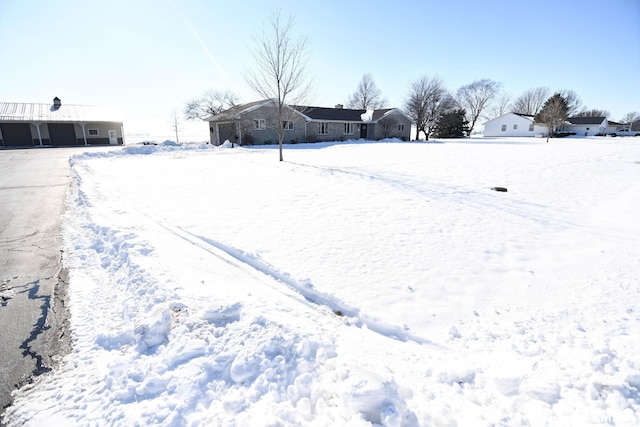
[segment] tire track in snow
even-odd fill
[[[257,256],[204,236],[197,235],[157,217],[152,213],[137,208],[134,202],[121,194],[117,194],[112,191],[112,195],[122,200],[127,199],[129,205],[140,214],[150,219],[165,230],[233,266],[249,272],[253,271],[286,285],[295,294],[285,293],[285,294],[299,301],[329,308],[334,314],[339,314],[350,321],[344,324],[366,328],[385,337],[404,342],[410,341],[423,345],[431,345],[443,351],[442,346],[412,332],[406,327],[388,324],[361,313],[360,309],[338,300],[327,294],[314,289],[313,284],[308,281],[299,281]],[[276,291],[283,292],[280,287],[272,286]]]
[[[236,248],[229,246],[206,237],[192,234],[185,230],[180,228],[181,231],[223,252],[244,264],[249,266],[263,274],[283,283],[300,295],[307,301],[313,304],[327,307],[335,313],[339,313],[344,316],[357,319],[356,325],[360,327],[365,326],[370,330],[384,336],[405,342],[412,341],[421,344],[427,344],[436,345],[431,341],[413,333],[406,327],[401,327],[384,323],[364,315],[358,308],[337,300],[330,295],[316,290],[309,281],[300,281],[293,278],[287,273],[281,271],[256,255],[250,254]]]
[[[359,308],[338,300],[331,295],[314,289],[313,284],[309,281],[301,281],[294,278],[289,274],[268,263],[256,255],[248,253],[205,236],[196,235],[157,216],[153,213],[137,207],[137,202],[110,187],[100,186],[103,193],[108,193],[117,200],[122,200],[129,207],[174,235],[207,252],[227,263],[250,273],[256,272],[262,277],[267,276],[279,283],[284,284],[290,292],[285,292],[281,286],[270,285],[274,289],[303,303],[329,308],[332,312],[345,318],[344,324],[360,327],[365,327],[371,331],[388,338],[404,342],[410,341],[422,345],[430,345],[441,351],[446,349],[443,346],[435,343],[410,331],[408,327],[389,324],[362,313]],[[90,169],[85,163],[84,168]]]
[[[411,341],[422,345],[425,344],[435,346],[442,351],[442,347],[427,339],[411,332],[407,327],[402,327],[385,323],[362,314],[359,308],[337,300],[330,295],[316,290],[309,281],[300,281],[294,278],[289,274],[280,270],[257,256],[217,241],[207,237],[194,234],[178,226],[172,225],[163,220],[158,219],[147,213],[142,213],[164,229],[226,262],[236,267],[244,269],[248,267],[264,276],[268,276],[279,283],[283,283],[298,296],[300,296],[308,303],[329,308],[332,312],[344,316],[349,319],[355,319],[355,322],[344,323],[366,328],[383,336],[404,342]],[[274,287],[278,292],[283,290]]]

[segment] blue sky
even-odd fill
[[[325,107],[345,102],[365,72],[371,74],[391,106],[402,106],[410,82],[425,74],[440,76],[451,91],[476,79],[489,78],[502,83],[504,89],[515,97],[531,87],[546,86],[553,90],[570,89],[576,91],[588,108],[608,109],[615,121],[630,111],[640,111],[640,0],[542,0],[527,2],[510,0],[406,1],[298,1],[127,0],[91,1],[0,0],[1,101],[48,102],[55,96],[70,104],[106,104],[119,106],[126,118],[125,131],[158,135],[169,132],[172,110],[182,111],[185,102],[208,89],[229,89],[239,94],[243,102],[255,100],[242,75],[251,65],[251,36],[265,24],[274,10],[295,16],[295,33],[309,37],[310,71],[315,85],[313,104]],[[208,126],[198,124],[206,139]]]

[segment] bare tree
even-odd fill
[[[385,107],[386,101],[383,97],[381,92],[376,85],[370,73],[363,74],[363,76],[355,92],[350,95],[347,104],[348,108],[357,109],[373,110]]]
[[[223,91],[215,90],[206,90],[201,97],[187,102],[184,109],[184,115],[187,120],[192,120],[199,119],[203,120],[211,116],[216,115],[225,110],[238,105],[239,97],[234,93],[228,90]]]
[[[627,124],[629,127],[629,129],[632,129],[634,121],[635,122],[636,122],[640,121],[640,113],[639,113],[635,111],[627,113],[625,116],[622,117],[621,121],[623,124]]]
[[[569,117],[568,112],[569,110],[567,102],[560,93],[556,93],[546,101],[540,112],[535,117],[535,121],[546,125],[548,129],[547,138],[547,143],[549,140],[549,136],[553,133],[557,126],[561,124]]]
[[[416,139],[419,139],[420,132],[423,132],[427,141],[435,128],[441,115],[451,107],[452,101],[451,97],[444,85],[443,81],[438,77],[430,77],[426,75],[411,83],[410,82],[409,92],[405,101],[405,108],[407,113],[416,123],[417,130]]]
[[[510,111],[512,97],[510,93],[506,92],[500,92],[497,96],[495,101],[490,109],[490,113],[493,119],[501,116],[505,114]]]
[[[512,112],[519,114],[530,115],[535,116],[540,110],[549,97],[550,90],[546,87],[536,87],[528,90],[514,100],[511,107]]]
[[[575,91],[571,90],[562,90],[558,92],[563,98],[566,102],[568,110],[568,117],[573,117],[578,115],[585,110],[584,103],[583,105],[582,101]]]
[[[502,84],[489,79],[481,79],[459,88],[456,94],[456,101],[460,109],[465,109],[467,114],[467,118],[469,122],[469,135],[471,134],[479,118],[482,117],[484,112],[497,95]]]
[[[310,82],[307,70],[308,57],[307,48],[307,37],[294,38],[293,31],[294,20],[291,16],[284,22],[279,12],[274,12],[266,28],[258,35],[254,37],[254,44],[252,51],[256,66],[245,75],[246,81],[255,93],[264,98],[271,100],[276,112],[275,123],[271,123],[278,133],[279,155],[279,160],[283,161],[282,145],[285,133],[285,122],[292,110],[289,105],[303,104],[304,98],[308,96],[310,89]]]
[[[577,117],[608,117],[610,116],[610,112],[606,110],[600,109],[588,109],[590,110],[585,110],[575,115]]]

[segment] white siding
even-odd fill
[[[598,124],[590,124],[572,125],[567,127],[569,131],[576,132],[576,136],[589,136],[602,135],[606,133],[607,129],[607,119],[604,119],[602,123]]]
[[[540,133],[540,128],[536,126],[530,131],[530,127],[533,123],[532,119],[512,113],[508,113],[485,123],[484,128],[484,137],[507,137],[536,136],[536,133]]]

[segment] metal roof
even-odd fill
[[[107,106],[95,106],[63,104],[58,107],[52,104],[0,102],[0,121],[29,122],[122,122],[122,117],[120,112],[116,108]]]

